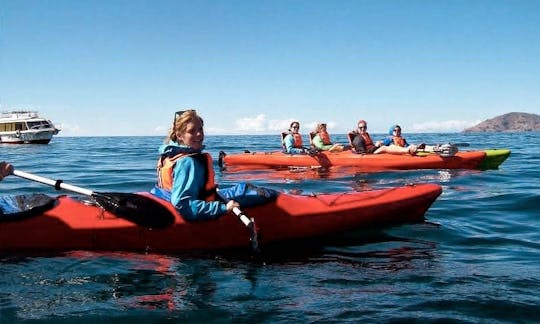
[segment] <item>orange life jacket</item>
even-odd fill
[[[394,136],[392,139],[393,144],[398,146],[405,147],[405,139],[403,137],[399,136]]]
[[[330,140],[330,136],[329,136],[328,132],[324,131],[321,131],[318,133],[324,145],[328,145],[332,144]]]
[[[373,148],[374,146],[373,142],[369,134],[370,133],[364,132],[366,133],[359,133],[359,135],[363,138],[365,146],[365,149],[369,151],[369,150]]]
[[[301,148],[303,147],[302,138],[301,134],[297,133],[291,133],[292,137],[293,135],[294,143],[294,147],[297,148]]]
[[[206,175],[204,192],[200,193],[200,198],[207,201],[216,200],[215,193],[216,186],[215,183],[215,174],[213,168],[213,162],[210,154],[206,153],[181,153],[171,157],[162,156],[158,159],[157,168],[157,175],[158,181],[157,186],[168,191],[172,191],[173,183],[173,171],[177,162],[180,158],[191,157],[202,162],[206,165]]]

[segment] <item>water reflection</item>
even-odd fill
[[[330,168],[316,167],[287,167],[285,168],[263,169],[256,169],[250,170],[245,168],[238,170],[229,168],[224,169],[217,173],[218,181],[234,183],[243,181],[246,182],[256,182],[274,184],[286,184],[297,183],[301,184],[307,181],[321,180],[350,181],[351,183],[350,187],[355,191],[361,191],[372,190],[379,187],[402,185],[414,183],[423,183],[427,182],[448,183],[457,178],[468,175],[481,173],[481,171],[473,170],[449,169],[388,171],[374,172],[363,172],[353,167],[334,167]]]
[[[96,316],[120,314],[124,309],[138,309],[148,311],[180,312],[207,309],[224,295],[238,303],[254,298],[260,292],[261,286],[265,289],[275,289],[269,285],[267,274],[278,275],[281,271],[290,272],[290,266],[308,269],[310,264],[337,265],[373,271],[396,272],[413,269],[436,258],[437,246],[434,242],[400,237],[387,234],[384,229],[373,229],[345,233],[321,239],[294,241],[265,246],[260,254],[254,255],[246,250],[231,250],[200,254],[195,253],[172,255],[125,253],[72,252],[59,256],[2,259],[3,281],[19,281],[19,285],[10,285],[15,291],[2,292],[3,308],[9,307],[16,310],[18,319],[42,319],[82,312]],[[313,275],[303,271],[296,276],[300,277]],[[333,276],[330,271],[325,278],[331,281]],[[22,266],[25,271],[19,272]]]

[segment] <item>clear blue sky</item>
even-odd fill
[[[0,110],[29,109],[37,110],[61,127],[63,136],[112,135],[165,135],[176,109],[196,108],[204,118],[207,134],[271,134],[286,129],[291,120],[300,120],[304,133],[318,121],[326,121],[332,133],[344,133],[354,127],[358,118],[367,119],[371,132],[385,132],[392,123],[400,123],[405,132],[455,132],[485,119],[513,111],[540,113],[540,1],[455,0],[449,1],[319,0],[215,1],[180,0],[162,1],[80,1],[0,0]]]

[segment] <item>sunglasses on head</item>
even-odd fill
[[[193,112],[196,110],[190,109],[188,110],[183,110],[177,111],[175,112],[173,121],[176,121],[177,118],[181,117],[181,115],[182,115],[186,112]]]

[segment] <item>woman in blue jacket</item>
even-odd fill
[[[203,120],[194,110],[176,112],[173,125],[166,139],[166,143],[160,146],[157,167],[158,182],[152,193],[157,196],[171,202],[186,221],[195,221],[216,219],[237,207],[241,205],[246,207],[261,204],[277,197],[277,192],[271,189],[259,188],[244,183],[225,189],[220,189],[220,196],[225,196],[229,202],[222,202],[217,195],[213,167],[213,162],[210,154],[202,152],[204,139]]]

